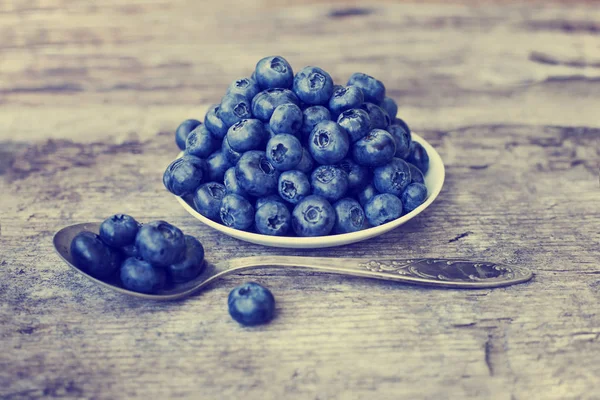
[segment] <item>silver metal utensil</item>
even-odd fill
[[[478,289],[500,287],[525,282],[531,279],[533,275],[531,271],[524,267],[468,260],[428,258],[402,259],[384,258],[333,258],[282,256],[263,256],[236,258],[215,263],[207,263],[203,272],[195,279],[186,283],[173,285],[155,294],[147,294],[131,291],[122,287],[118,279],[102,281],[91,276],[74,265],[70,253],[70,243],[77,234],[83,231],[98,233],[100,223],[83,223],[66,227],[57,232],[53,239],[54,247],[61,258],[76,271],[100,285],[118,292],[141,298],[156,300],[174,300],[183,298],[203,289],[216,280],[226,275],[249,269],[272,267],[276,268],[309,270],[360,277],[380,279],[405,283],[447,288]]]

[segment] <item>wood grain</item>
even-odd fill
[[[89,2],[31,1],[0,3],[0,397],[4,399],[80,398],[325,399],[600,399],[600,293],[600,197],[599,184],[600,136],[600,10],[592,4],[546,5],[380,5],[318,4],[268,8],[264,2],[233,6],[230,1],[210,4],[140,0]],[[218,102],[230,80],[249,75],[257,60],[266,54],[284,54],[296,69],[312,63],[323,67],[342,83],[352,72],[363,71],[378,76],[400,105],[400,114],[441,153],[447,168],[447,181],[438,201],[421,216],[389,234],[352,246],[311,251],[286,251],[242,243],[197,224],[164,190],[159,176],[176,153],[171,132],[183,118],[202,117],[209,104]],[[472,291],[438,290],[320,274],[264,270],[226,278],[202,294],[182,302],[152,303],[110,293],[75,275],[52,253],[51,235],[66,224],[100,220],[114,212],[126,212],[144,221],[164,218],[203,240],[210,258],[217,261],[233,255],[306,254],[327,256],[470,257],[529,266],[537,274],[531,283],[501,289]],[[277,298],[277,317],[270,325],[253,329],[240,327],[227,314],[225,298],[232,286],[251,279],[270,287]]]

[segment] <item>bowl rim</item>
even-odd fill
[[[440,178],[432,184],[431,192],[424,203],[409,213],[387,223],[355,232],[323,236],[309,237],[287,236],[272,236],[244,231],[228,227],[209,219],[198,212],[183,198],[172,194],[189,213],[201,222],[222,233],[240,240],[270,247],[303,248],[317,248],[338,246],[361,241],[380,235],[394,229],[407,222],[418,215],[433,203],[441,191],[445,180],[445,167],[440,155],[425,139],[413,132],[412,139],[422,145],[427,152],[430,162],[430,173],[432,164],[439,169],[436,174]],[[181,151],[176,159],[181,158],[185,152]]]

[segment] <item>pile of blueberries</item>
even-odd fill
[[[429,167],[429,158],[425,149],[411,138],[411,131],[404,121],[396,117],[398,108],[394,100],[386,96],[384,83],[366,74],[354,73],[345,86],[335,85],[330,75],[321,68],[309,66],[294,74],[290,65],[282,56],[272,56],[259,60],[251,78],[238,79],[230,85],[221,103],[210,108],[202,122],[192,119],[186,120],[175,131],[176,142],[185,155],[170,164],[164,173],[163,183],[169,191],[188,200],[201,215],[232,228],[279,236],[319,236],[348,233],[384,224],[412,211],[425,201],[428,192],[423,179]]]

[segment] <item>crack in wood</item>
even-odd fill
[[[474,232],[470,231],[468,231],[463,233],[462,233],[453,238],[449,240],[448,239],[448,243],[450,243],[455,242],[472,234]]]

